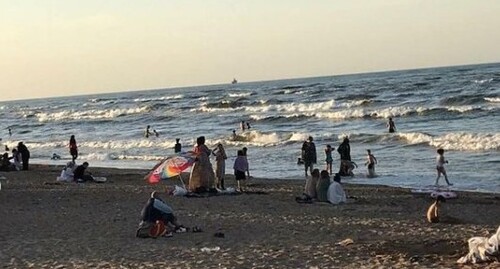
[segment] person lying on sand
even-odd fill
[[[158,193],[154,191],[151,195],[146,204],[143,208],[141,212],[141,220],[135,236],[143,238],[152,237],[156,237],[160,235],[166,236],[168,237],[173,235],[171,230],[166,230],[159,232],[155,234],[151,234],[151,231],[158,222],[161,222],[160,227],[166,227],[173,228],[173,231],[180,233],[186,232],[187,230],[184,226],[180,225],[177,221],[177,219],[173,212],[173,209],[168,205],[161,199],[159,197]]]

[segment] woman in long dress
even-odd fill
[[[189,191],[194,192],[202,192],[207,191],[214,186],[215,176],[209,157],[212,151],[205,145],[205,136],[197,137],[197,144],[194,149],[194,151],[196,154],[196,159],[195,163],[191,172],[189,183]]]

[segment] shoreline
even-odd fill
[[[442,206],[446,217],[441,223],[433,224],[427,223],[425,216],[427,208],[434,200],[427,195],[412,195],[407,189],[383,186],[345,184],[348,195],[356,197],[345,204],[335,206],[327,203],[299,204],[293,199],[302,193],[303,182],[296,180],[251,179],[249,188],[252,192],[236,195],[226,195],[196,198],[169,196],[165,194],[166,187],[176,184],[177,180],[167,180],[155,185],[148,184],[142,177],[149,170],[90,167],[94,175],[108,177],[108,182],[102,184],[88,183],[70,183],[52,184],[61,171],[59,166],[32,165],[30,171],[0,173],[5,176],[0,193],[0,243],[3,248],[0,254],[0,263],[6,268],[48,267],[53,268],[158,268],[162,267],[185,268],[313,268],[457,268],[456,260],[467,253],[467,239],[473,236],[486,236],[494,232],[500,223],[500,196],[492,194],[461,192],[458,199],[449,200]],[[141,210],[152,191],[160,191],[163,199],[172,206],[180,222],[188,227],[200,226],[203,233],[174,234],[172,238],[139,239],[134,236]],[[494,262],[482,266],[482,268],[497,268],[500,263]],[[337,244],[351,238],[354,243],[347,245]],[[227,186],[234,186],[233,178],[227,178]],[[213,237],[216,232],[224,233],[224,238]],[[202,248],[219,250],[207,251]]]

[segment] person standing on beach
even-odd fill
[[[215,175],[209,157],[211,155],[211,151],[205,144],[205,136],[201,136],[197,138],[197,144],[194,149],[196,156],[196,160],[193,166],[189,181],[189,191],[194,192],[206,192],[210,189],[214,187]]]
[[[22,164],[23,170],[29,170],[29,166],[30,152],[23,142],[19,142],[17,148],[19,152],[20,153],[21,153],[22,160]]]
[[[388,129],[389,133],[394,133],[396,131],[396,127],[394,121],[393,122],[392,117],[389,117],[389,121],[387,122],[386,126]]]
[[[74,135],[71,135],[69,143],[69,147],[70,153],[72,157],[72,161],[75,162],[75,161],[78,157],[78,149],[75,137]]]
[[[223,146],[220,142],[212,152],[216,158],[216,176],[217,180],[216,187],[221,189],[223,190],[225,189],[224,185],[225,169],[225,160],[228,159]]]
[[[332,153],[334,149],[328,144],[326,147],[325,151],[326,159],[326,169],[330,174],[331,175],[333,173],[332,168],[333,159],[332,157]]]
[[[302,149],[302,155],[304,163],[305,172],[305,176],[307,179],[308,175],[308,168],[312,174],[312,172],[314,168],[314,164],[318,163],[317,162],[317,157],[315,144],[314,144],[312,136],[309,136],[308,140],[303,144]]]
[[[350,148],[349,141],[348,137],[345,137],[343,141],[339,146],[337,150],[340,155],[341,160],[339,174],[342,176],[348,176],[350,172],[348,172],[351,160],[350,152]]]
[[[245,126],[245,121],[241,121],[240,126],[242,132],[245,131],[246,125]]]
[[[368,177],[375,177],[375,164],[377,164],[377,160],[373,154],[372,154],[370,149],[368,149],[367,152],[367,160],[365,164],[366,166],[367,164],[368,173]]]
[[[176,153],[180,153],[182,149],[182,146],[180,142],[179,144],[180,138],[176,138],[176,142],[174,148],[174,152]]]
[[[247,185],[245,183],[246,178],[245,171],[248,171],[248,162],[245,155],[244,154],[243,150],[238,150],[237,153],[237,158],[236,158],[233,166],[235,178],[237,182],[237,187],[240,192],[244,192],[243,185]]]
[[[247,152],[248,154],[248,149],[247,147],[243,147],[242,149],[244,158],[246,159],[247,163],[247,169],[246,171],[248,179],[250,179],[249,166],[248,161],[248,157]]]
[[[437,176],[435,184],[437,187],[439,184],[439,180],[441,176],[441,174],[443,175],[448,186],[454,185],[449,182],[446,171],[444,167],[444,164],[449,162],[444,158],[444,149],[440,148],[437,151],[438,155],[436,157],[436,164]]]

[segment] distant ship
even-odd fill
[[[231,83],[232,84],[237,84],[238,82],[234,77]]]

